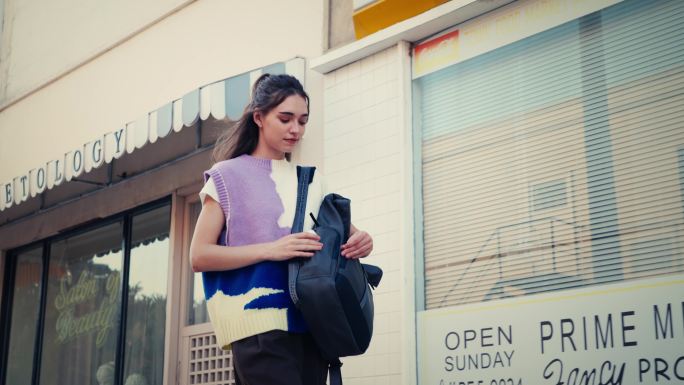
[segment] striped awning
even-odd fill
[[[250,98],[251,88],[256,79],[264,73],[278,74],[285,73],[295,76],[304,84],[305,64],[303,58],[295,58],[288,61],[276,63],[235,76],[217,81],[197,88],[133,121],[124,124],[118,128],[65,153],[63,158],[51,160],[37,167],[0,184],[0,211],[10,208],[42,193],[123,156],[142,148],[149,143],[155,143],[158,139],[196,124],[198,120],[223,119],[238,120]]]

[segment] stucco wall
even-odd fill
[[[0,184],[49,160],[62,157],[64,153],[105,133],[113,131],[197,87],[276,62],[299,56],[307,58],[318,56],[322,51],[323,3],[315,0],[227,2],[220,0],[205,0],[194,2],[70,73],[0,112]],[[307,89],[312,95],[312,113],[309,127],[321,127],[322,112],[318,97],[322,84],[321,75],[307,70]],[[321,130],[309,130],[304,153],[320,160]],[[72,44],[62,38],[60,45]]]
[[[58,75],[69,70],[138,31],[158,19],[195,0],[158,0],[146,1],[124,0],[113,2],[78,0],[41,1],[13,0],[6,0],[5,40],[2,45],[2,62],[0,66],[0,106],[41,85]]]

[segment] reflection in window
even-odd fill
[[[121,249],[122,223],[117,222],[53,243],[51,247],[50,265],[47,283],[47,297],[40,377],[40,384],[70,385],[75,384],[113,384],[113,364],[115,359],[119,320],[122,255]]]
[[[194,273],[190,270],[188,283],[188,318],[187,323],[190,325],[205,323],[209,321],[203,287],[202,274],[200,273]],[[193,234],[201,208],[201,204],[199,201],[190,205],[189,213],[190,221],[190,225],[188,230],[188,234]]]
[[[531,206],[533,211],[539,211],[562,207],[566,202],[566,190],[565,181],[561,180],[556,180],[554,181],[533,185],[531,189]]]
[[[167,291],[167,278],[169,251],[169,238],[170,206],[167,205],[133,217],[132,230],[132,246],[130,260],[127,314],[126,343],[124,374],[124,383],[147,384],[161,384],[163,379],[165,322]]]
[[[422,203],[425,282],[425,308],[429,309],[684,272],[684,218],[682,214],[682,155],[677,154],[684,146],[681,84],[684,80],[684,29],[680,20],[684,5],[681,1],[648,2],[628,0],[427,75],[417,79],[417,107],[422,139],[421,149]]]
[[[678,166],[679,180],[681,200],[681,209],[684,214],[684,149],[681,148],[677,150],[678,160]]]
[[[39,313],[41,282],[41,275],[43,267],[42,260],[42,247],[37,247],[17,256],[12,304],[11,328],[12,332],[9,338],[9,344],[6,380],[6,384],[27,384],[31,383],[35,337]]]

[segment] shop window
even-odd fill
[[[188,307],[187,311],[188,317],[186,321],[187,325],[191,325],[207,323],[210,321],[208,315],[205,296],[203,288],[202,273],[193,273],[190,269],[188,272],[188,291],[187,295],[188,299]],[[195,201],[197,202],[190,203],[188,208],[190,225],[188,230],[188,234],[193,234],[201,209],[201,201]]]
[[[680,21],[684,3],[676,1],[645,2],[629,0],[416,78],[415,109],[418,143],[422,225],[424,284],[424,308],[428,309],[682,272],[684,268],[681,244],[684,237],[681,172],[684,125],[682,86],[684,82],[684,30]]]
[[[38,246],[17,255],[16,260],[16,267],[13,285],[13,291],[11,303],[12,311],[10,326],[12,333],[9,337],[9,342],[6,381],[7,384],[31,384],[36,333],[38,323],[41,286],[41,277],[43,268],[42,253],[42,247]]]
[[[681,203],[681,208],[684,216],[684,148],[680,149],[678,149],[678,164],[680,184],[681,199],[682,205]]]
[[[532,211],[539,211],[561,207],[565,204],[566,199],[565,188],[565,182],[562,180],[548,182],[534,185],[531,188],[531,207]]]
[[[64,385],[86,383],[97,383],[97,373],[104,373],[106,367],[115,361],[119,328],[121,297],[121,276],[123,264],[123,254],[121,250],[121,239],[123,223],[119,221],[51,244],[49,261],[50,267],[47,282],[47,296],[41,356],[40,384]]]
[[[0,52],[2,52],[3,44],[1,43],[5,40],[3,40],[4,28],[5,24],[4,22],[5,4],[4,6],[5,0],[0,0]]]
[[[163,376],[169,246],[170,205],[165,201],[154,203],[44,241],[30,251],[9,253],[10,279],[14,305],[4,311],[12,321],[8,331],[9,343],[5,348],[5,383],[59,385],[84,384],[125,384],[132,383],[159,384],[163,382]]]
[[[169,249],[169,226],[170,218],[169,205],[135,216],[132,222],[132,242],[128,291],[125,364],[124,369],[124,378],[138,379],[140,384],[161,384],[163,379],[165,324],[167,294],[167,277]]]

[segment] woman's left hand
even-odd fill
[[[366,231],[358,230],[351,235],[346,243],[341,246],[341,253],[344,257],[353,259],[367,257],[373,249],[373,241],[371,236]]]

